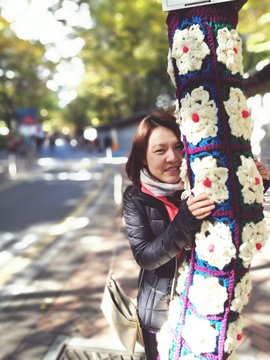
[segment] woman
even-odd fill
[[[190,245],[194,236],[200,225],[201,220],[208,216],[215,207],[214,202],[203,195],[196,197],[192,196],[186,201],[181,201],[181,194],[183,187],[180,177],[180,168],[182,160],[182,145],[180,141],[180,132],[173,116],[164,112],[159,112],[146,117],[140,124],[137,131],[126,167],[127,174],[134,185],[127,188],[124,195],[124,216],[129,239],[135,260],[143,270],[140,289],[138,295],[138,308],[140,321],[143,329],[146,357],[150,360],[157,358],[157,351],[156,334],[166,319],[173,279],[179,265],[184,260],[184,248]]]
[[[178,268],[185,257],[185,248],[188,248],[200,226],[202,220],[211,214],[216,204],[204,195],[196,196],[191,196],[186,200],[181,200],[181,195],[183,191],[183,187],[180,177],[180,168],[182,160],[182,145],[180,141],[180,132],[173,116],[165,112],[158,112],[147,116],[140,124],[136,133],[131,151],[126,167],[127,174],[133,184],[127,188],[124,194],[124,216],[128,235],[134,257],[141,268],[140,281],[141,285],[138,294],[138,310],[144,338],[146,356],[147,360],[156,360],[158,355],[157,348],[156,335],[167,318],[171,291],[174,290],[173,281]],[[258,170],[264,179],[269,179],[268,169],[262,162],[256,162]]]

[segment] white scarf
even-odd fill
[[[142,185],[146,187],[149,190],[156,196],[171,196],[176,192],[180,190],[183,190],[184,188],[183,182],[180,179],[178,183],[172,184],[162,182],[157,179],[153,178],[152,176],[147,169],[143,168],[140,172],[140,178]]]

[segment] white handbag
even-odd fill
[[[131,355],[134,354],[136,342],[140,343],[143,346],[142,330],[140,325],[137,311],[136,300],[128,297],[117,281],[113,277],[111,273],[109,273],[105,286],[101,307],[103,313],[108,323],[117,335],[124,346]]]

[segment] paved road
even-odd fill
[[[102,316],[99,307],[100,299],[109,265],[104,259],[110,259],[116,238],[112,235],[116,227],[120,226],[119,208],[115,202],[120,194],[122,165],[107,164],[97,158],[82,158],[82,154],[65,155],[57,153],[51,158],[39,158],[39,163],[27,171],[21,171],[14,181],[2,181],[0,188],[1,201],[0,206],[0,259],[1,263],[0,274],[0,320],[1,324],[0,339],[0,359],[42,359],[50,347],[59,336],[75,336],[79,334],[87,337],[98,332],[99,326],[94,327],[89,324]],[[50,307],[59,313],[51,320]],[[104,238],[109,239],[108,244],[103,246]],[[107,325],[103,319],[103,328],[108,329]]]

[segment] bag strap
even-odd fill
[[[113,268],[115,264],[117,253],[118,247],[115,247],[113,251],[112,256],[108,273],[108,277],[112,276],[113,272]],[[140,268],[141,269],[140,274],[139,282],[138,287],[138,291],[140,290],[142,283],[143,276],[145,271],[144,269]]]
[[[111,262],[110,260],[110,265],[108,273],[108,276],[112,275],[113,269],[115,262],[117,250],[117,246],[116,249],[115,247],[112,253]]]
[[[178,261],[176,256],[175,258],[175,268],[174,277],[172,283],[170,297],[170,302],[173,299],[176,287],[176,283],[178,275]]]

